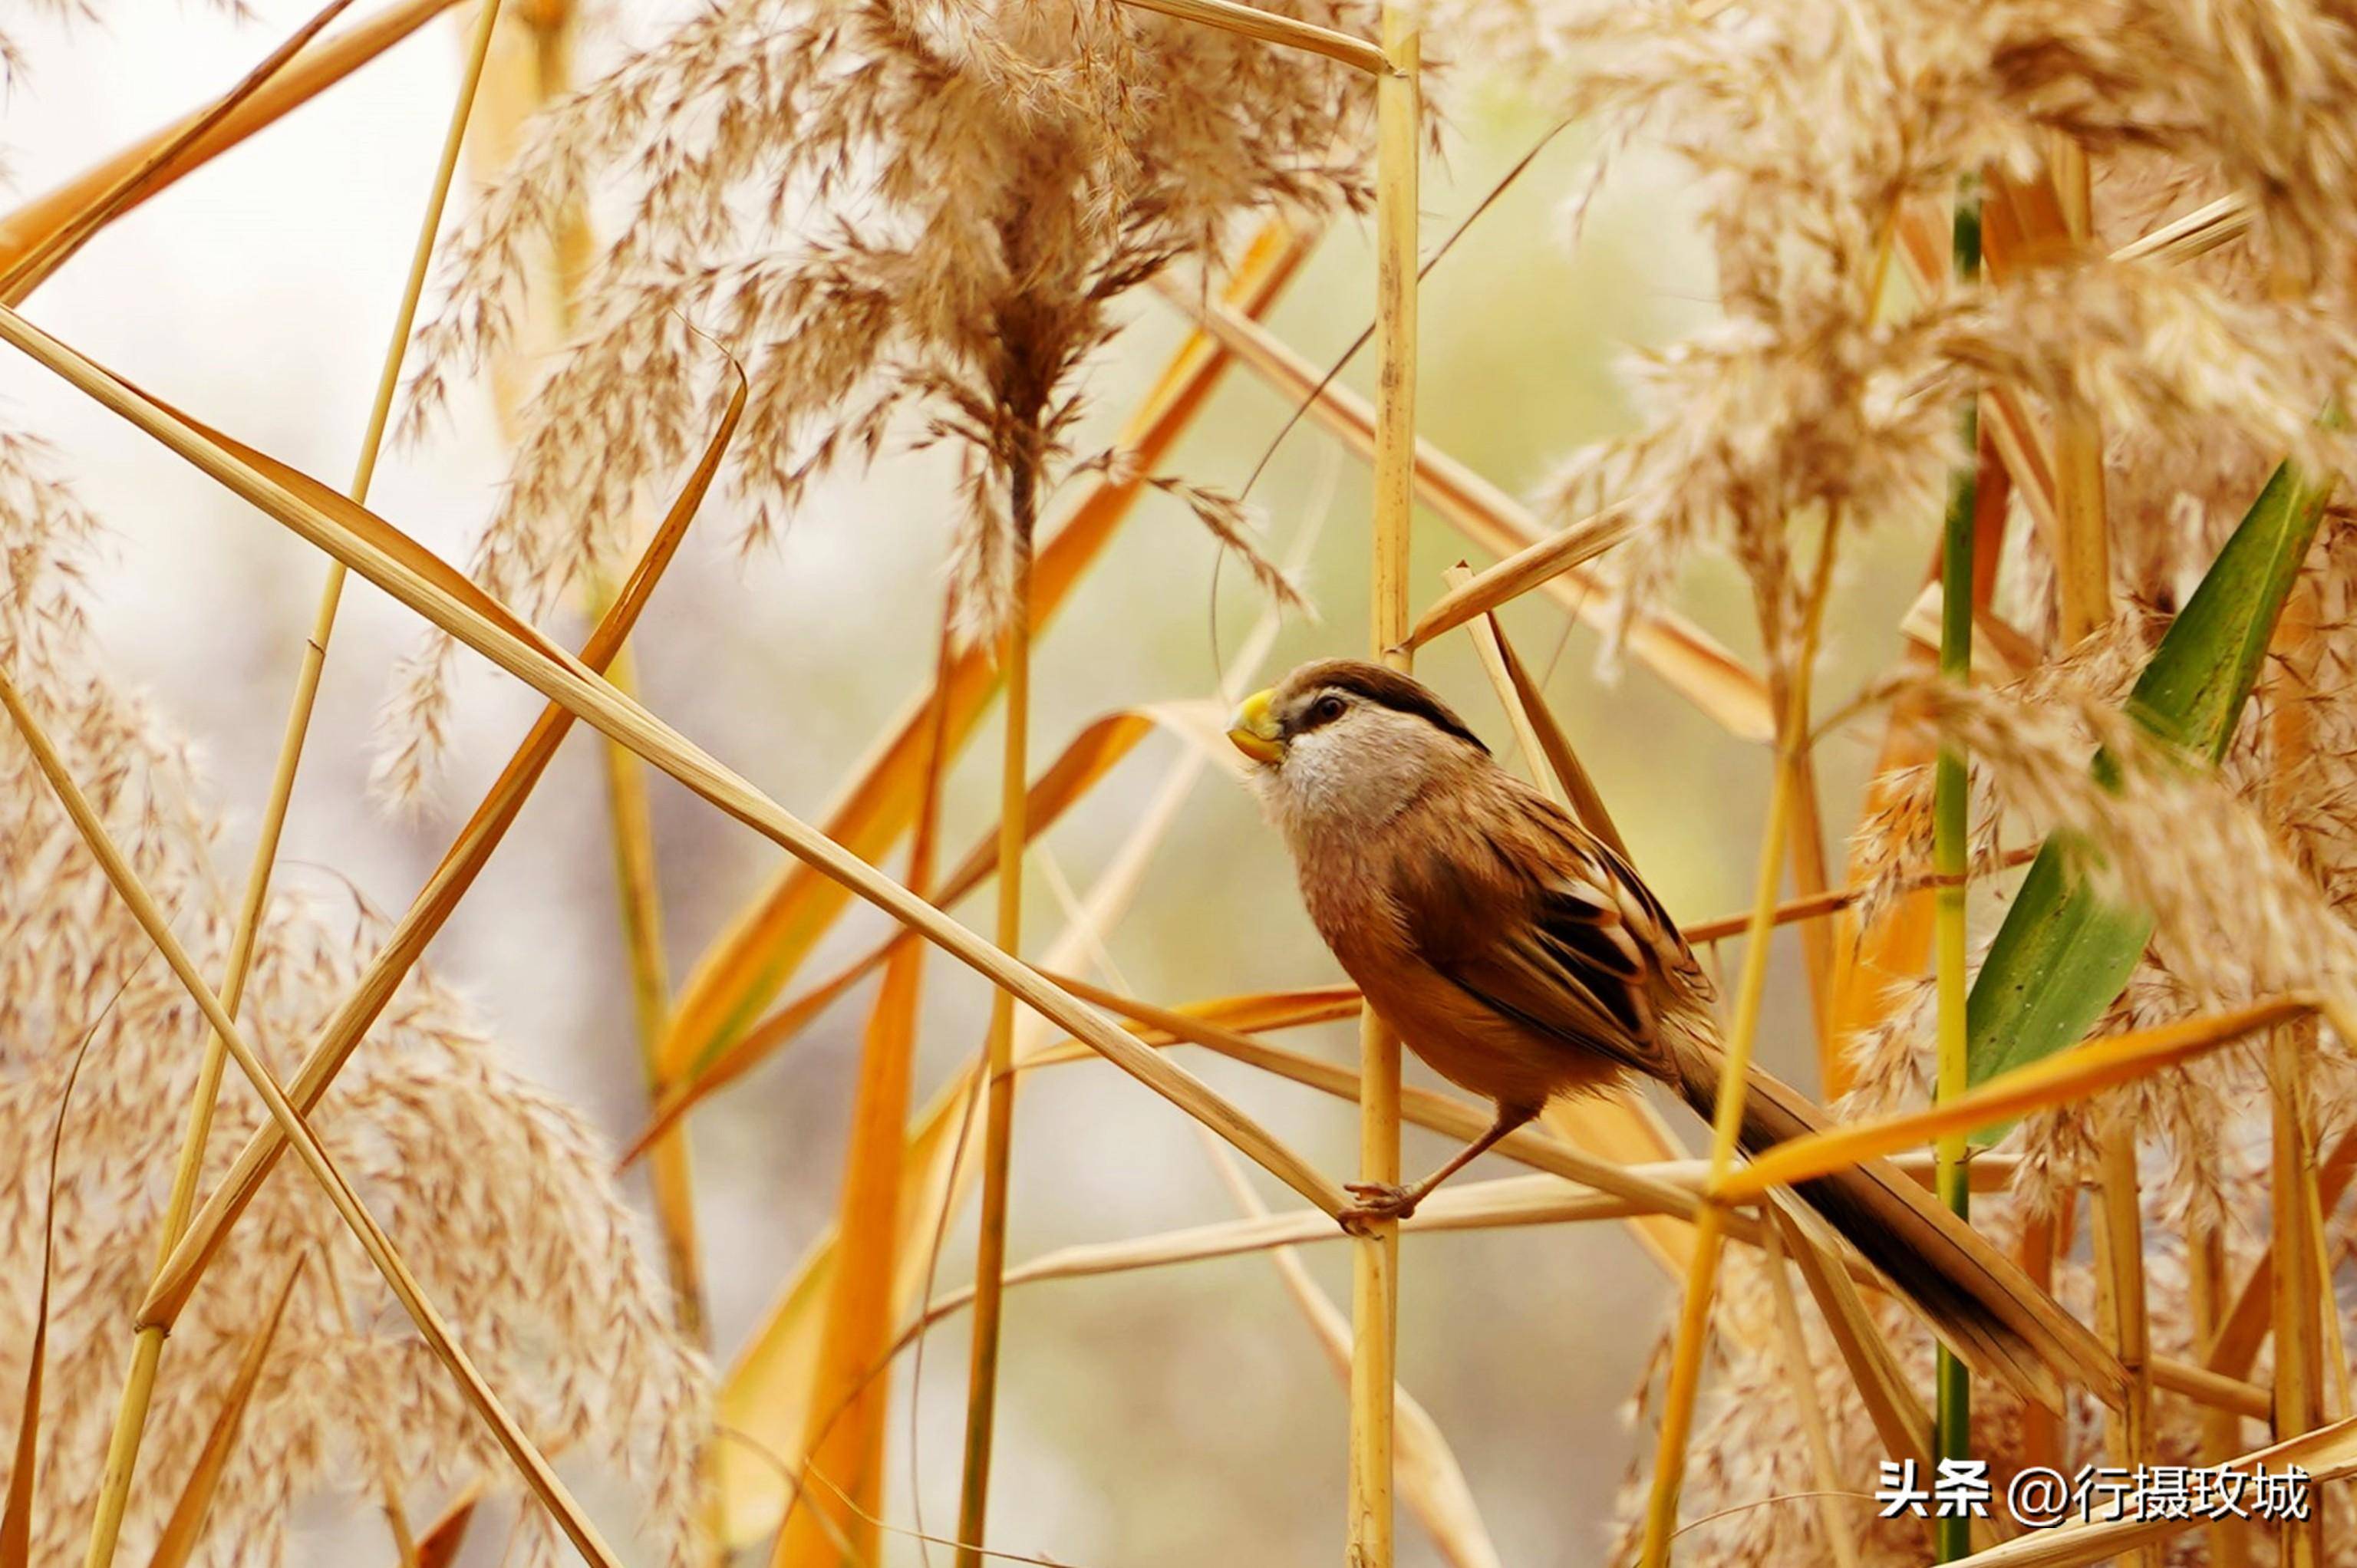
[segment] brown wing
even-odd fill
[[[1673,922],[1631,868],[1545,799],[1499,776],[1500,789],[1479,811],[1437,815],[1429,832],[1399,835],[1419,846],[1412,862],[1394,868],[1416,952],[1440,974],[1493,1010],[1574,1047],[1600,1052],[1650,1076],[1669,1077],[1674,1069],[1655,1028],[1656,1001],[1672,968],[1690,985],[1702,979]]]

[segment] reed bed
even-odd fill
[[[44,379],[0,428],[0,1567],[358,1560],[428,1563],[1072,1562],[1007,1521],[1059,1456],[1010,1390],[1037,1388],[1042,1336],[1028,1329],[1054,1288],[1102,1292],[1135,1319],[1123,1353],[1141,1365],[1168,1314],[1282,1328],[1331,1401],[1322,1454],[1222,1471],[1230,1503],[1155,1562],[1248,1552],[1281,1489],[1323,1510],[1316,1561],[2356,1564],[2357,1405],[2340,1292],[2353,1241],[2341,1199],[2357,1169],[2357,532],[2339,498],[2357,380],[2357,19],[2322,0],[723,0],[680,18],[597,18],[561,0],[483,0],[444,24],[463,39],[436,163],[350,486],[341,490],[139,385],[136,362],[48,319],[44,294],[127,217],[319,94],[356,92],[447,0],[350,16],[337,0],[256,50],[226,91],[156,107],[163,126],[0,218],[0,349]],[[1271,983],[1222,915],[1159,908],[1149,865],[1214,797],[1233,796],[1225,713],[1286,650],[1420,663],[1482,714],[1507,763],[1640,866],[1673,861],[1665,822],[1706,844],[1751,844],[1731,911],[1672,901],[1727,974],[1732,1074],[1758,1056],[1813,1073],[1824,1130],[1736,1158],[1742,1079],[1706,1132],[1631,1090],[1554,1106],[1406,1220],[1341,1225],[1347,1178],[1395,1182],[1405,1129],[1480,1133],[1491,1109],[1437,1087],[1320,953]],[[199,742],[125,674],[93,628],[111,581],[76,452],[41,434],[96,409],[326,566],[309,637],[277,651],[294,692],[238,892],[211,848],[242,804],[225,802]],[[1676,227],[1710,265],[1711,297],[1624,356],[1611,421],[1561,416],[1540,383],[1555,469],[1527,496],[1446,446],[1422,371],[1450,348],[1421,302],[1446,266],[1482,279],[1508,187],[1554,182],[1566,244],[1616,180],[1675,190]],[[664,683],[673,567],[714,537],[757,563],[811,516],[856,502],[938,544],[939,590],[869,617],[860,644],[779,650],[806,670],[888,666],[919,689],[823,805],[721,759],[746,733],[803,726],[828,692],[815,678],[773,713],[704,691],[692,707]],[[531,1081],[445,973],[466,973],[486,866],[563,765],[576,723],[597,733],[598,804],[575,849],[608,866],[628,1071],[642,1096],[619,1141]],[[1976,1374],[1792,1196],[1830,1172],[1889,1156],[2023,1266],[2014,1310],[2100,1339],[2039,1402]],[[322,747],[314,725],[349,575],[418,625],[382,687],[370,771],[439,851],[399,914],[285,874]],[[1177,688],[1140,684],[1077,723],[1050,633],[1167,521],[1249,585],[1243,639]],[[1450,1378],[1490,1338],[1536,1320],[1539,1365],[1651,1348],[1631,1402],[1555,1413],[1625,1468],[1617,1498],[1587,1509],[1512,1489],[1529,1444]],[[2299,1519],[2097,1505],[2084,1518],[2028,1523],[2005,1508],[2018,1477],[2297,1465],[2314,1486]],[[1084,1079],[1128,1097],[1111,1137],[1183,1133],[1184,1163],[1102,1151],[1087,1180],[1201,1192],[1196,1218],[1039,1245],[1041,1153],[1111,1149]],[[481,417],[504,451],[460,567],[371,505],[379,462],[429,465]],[[1452,126],[1501,89],[1575,136],[1566,156],[1521,158],[1445,238],[1426,211]],[[821,1197],[756,1215],[713,1197],[723,1113],[839,1127],[826,1156],[791,1152]],[[1437,1324],[1417,1302],[1452,1235],[1531,1260],[1626,1238],[1576,1300],[1534,1299],[1551,1275],[1522,1267]],[[1217,418],[1275,454],[1298,424],[1327,487],[1270,527],[1254,499],[1196,469]],[[545,703],[458,822],[478,662]],[[1989,1504],[1945,1519],[1880,1506],[1886,1467],[1986,1466]],[[1330,368],[1288,340],[1287,291],[1306,267],[1367,329]],[[1197,991],[1125,965],[1125,921],[1187,930],[1212,952]],[[683,822],[734,834],[725,919],[688,889]],[[1589,722],[1597,683],[1629,674],[1645,732],[1630,749]],[[757,1314],[739,1258],[785,1232],[802,1249]],[[1120,1504],[1140,1520],[1187,1506],[1184,1479],[1138,1466]],[[1223,869],[1275,853],[1238,812],[1211,858]],[[1714,760],[1698,777],[1650,760],[1696,725]],[[1127,417],[1106,389],[1176,340]],[[832,1039],[840,1101],[793,1076]],[[1338,552],[1368,590],[1364,623],[1328,582]]]

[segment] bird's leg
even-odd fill
[[[1373,1183],[1346,1183],[1346,1190],[1360,1201],[1338,1216],[1344,1229],[1359,1234],[1366,1224],[1376,1221],[1404,1219],[1412,1216],[1419,1203],[1448,1178],[1535,1117],[1539,1107],[1501,1103],[1491,1126],[1427,1176],[1410,1186]]]

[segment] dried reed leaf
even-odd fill
[[[787,1503],[784,1480],[800,1464],[797,1446],[811,1419],[811,1380],[817,1360],[823,1311],[839,1239],[831,1230],[815,1242],[727,1376],[722,1393],[723,1430],[747,1434],[759,1447],[722,1444],[714,1454],[715,1479],[726,1503],[724,1539],[733,1546],[750,1542],[775,1529]],[[931,1244],[969,1188],[976,1164],[971,1140],[963,1137],[980,1078],[972,1064],[942,1088],[919,1116],[908,1140],[892,1317],[908,1312],[927,1280]],[[1050,966],[1085,962],[1102,949],[1104,935],[1134,896],[1146,864],[1190,793],[1204,764],[1198,754],[1182,759],[1102,874],[1084,905],[1046,955]],[[1236,677],[1247,675],[1266,656],[1277,628],[1276,616],[1265,612],[1234,660]],[[1018,1069],[1053,1050],[1053,1036],[1037,1016],[1021,1020],[1017,1057]],[[1296,548],[1305,555],[1318,535],[1316,523],[1304,529]]]
[[[807,1251],[783,1291],[733,1362],[722,1385],[718,1416],[722,1429],[748,1432],[798,1470],[802,1461],[800,1445],[814,1413],[812,1393],[820,1359],[827,1305],[834,1285],[841,1237],[832,1224]],[[941,1090],[919,1114],[905,1144],[895,1254],[898,1259],[890,1320],[898,1321],[922,1285],[925,1246],[952,1181],[952,1159],[974,1077],[968,1071]],[[733,1444],[717,1444],[710,1462],[725,1504],[723,1543],[740,1548],[775,1531],[786,1508],[787,1487],[773,1465]]]
[[[817,1568],[840,1561],[847,1540],[855,1555],[874,1555],[876,1500],[880,1491],[888,1383],[876,1369],[895,1318],[894,1286],[899,1252],[907,1079],[914,1047],[924,945],[907,941],[892,952],[863,1042],[862,1081],[843,1197],[835,1229],[837,1238],[825,1333],[812,1374],[802,1475],[824,1477],[823,1488],[802,1487],[775,1547],[772,1568],[801,1564]],[[870,1081],[888,1078],[894,1082],[873,1090]]]
[[[667,1083],[683,1081],[750,1028],[850,901],[845,890],[798,862],[790,865],[701,956],[682,988],[659,1065]],[[1034,561],[1029,599],[1036,628],[1044,630],[1079,577],[1092,565],[1146,486],[1145,478],[1190,423],[1226,369],[1228,354],[1200,332],[1182,344],[1118,437],[1118,446],[1134,457],[1125,476],[1101,475],[1061,528],[1041,545]],[[936,703],[946,711],[945,744],[954,757],[997,690],[997,672],[983,650],[962,653],[948,679],[920,698],[820,821],[825,835],[863,858],[879,860],[910,821],[919,796],[921,757]],[[1270,224],[1254,236],[1223,295],[1247,316],[1265,309],[1307,252],[1308,239],[1280,224]]]
[[[33,1497],[39,1449],[40,1415],[53,1277],[56,1195],[64,1130],[82,1061],[97,1028],[94,1023],[79,1042],[61,1090],[51,1136],[43,1215],[42,1251],[25,1389],[21,1399],[10,1478],[4,1499],[0,1498],[0,1568],[29,1568]]]
[[[1535,541],[1462,582],[1455,582],[1418,617],[1407,638],[1406,647],[1413,650],[1540,586],[1555,577],[1581,565],[1618,545],[1633,532],[1637,522],[1624,509],[1609,509],[1591,519]]]
[[[813,1413],[811,1391],[840,1239],[832,1226],[808,1251],[776,1304],[737,1359],[722,1386],[722,1426],[755,1435],[769,1452],[799,1466],[799,1443]],[[971,1066],[937,1092],[917,1117],[905,1146],[892,1319],[904,1316],[925,1282],[926,1242],[971,1179],[974,1152],[959,1144],[980,1074]],[[714,1460],[726,1502],[725,1541],[740,1546],[776,1530],[788,1493],[771,1460],[741,1453],[741,1445],[722,1444]],[[1092,944],[1070,935],[1058,946],[1077,950]],[[1018,1064],[1030,1063],[1041,1053],[1032,1048],[1018,1057]],[[1141,832],[1159,830],[1150,819]]]
[[[1199,1016],[1124,995],[1068,975],[1059,977],[1075,994],[1170,1036],[1350,1101],[1360,1098],[1360,1074],[1349,1067],[1276,1047]],[[1526,1127],[1497,1143],[1494,1153],[1641,1205],[1652,1212],[1691,1218],[1697,1208],[1693,1187],[1664,1181],[1660,1168],[1632,1167],[1581,1151],[1539,1129]],[[1410,1087],[1402,1090],[1402,1116],[1410,1122],[1458,1138],[1470,1139],[1489,1128],[1494,1111],[1438,1092]],[[1728,1234],[1756,1240],[1757,1229],[1739,1217],[1730,1219]]]
[[[291,1100],[307,1112],[316,1104],[407,974],[458,905],[520,812],[574,722],[572,712],[553,703],[544,710],[341,1006],[322,1029],[288,1088]],[[746,393],[741,382],[700,458],[617,596],[582,647],[582,663],[587,670],[601,670],[618,654],[674,556],[718,469],[718,463],[742,416]],[[285,1145],[274,1125],[264,1124],[241,1151],[228,1176],[217,1185],[156,1277],[141,1314],[143,1321],[173,1322],[207,1264]]]
[[[452,1568],[464,1545],[480,1501],[479,1489],[470,1487],[449,1504],[432,1526],[417,1540],[415,1562],[400,1564],[398,1568]]]
[[[1075,1002],[1032,970],[946,917],[799,820],[637,703],[621,697],[591,671],[409,536],[318,481],[156,401],[2,307],[1,337],[316,546],[328,553],[438,627],[637,752],[716,806],[920,931],[1035,1010],[1071,1030],[1190,1115],[1204,1121],[1305,1197],[1339,1212],[1349,1201],[1335,1184],[1214,1091]]]
[[[919,1022],[924,944],[906,939],[892,946],[865,1033],[843,1186],[835,1223],[836,1244],[823,1332],[813,1373],[795,1489],[771,1557],[773,1568],[826,1568],[845,1559],[872,1560],[877,1555],[888,1380],[881,1363],[900,1305],[896,1294],[901,1252],[906,1128]],[[944,758],[939,725],[929,750],[907,878],[919,890],[931,887]],[[937,650],[937,684],[954,655],[951,611],[946,607]]]
[[[1969,1132],[2034,1111],[2066,1105],[2233,1043],[2259,1029],[2311,1015],[2322,1004],[2316,999],[2295,996],[2089,1042],[1990,1078],[1953,1101],[1902,1114],[1852,1123],[1777,1145],[1725,1177],[1718,1195],[1727,1201],[1738,1201],[1960,1131]]]
[[[308,1260],[307,1254],[298,1256],[263,1320],[249,1336],[247,1347],[198,1453],[197,1459],[166,1521],[150,1561],[150,1568],[185,1568],[198,1546],[224,1468],[237,1439],[238,1431],[293,1292]]]

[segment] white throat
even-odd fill
[[[1356,712],[1342,721],[1299,736],[1289,746],[1282,766],[1265,778],[1265,791],[1272,816],[1296,853],[1329,853],[1379,832],[1425,791],[1452,743],[1420,718],[1381,709]]]

